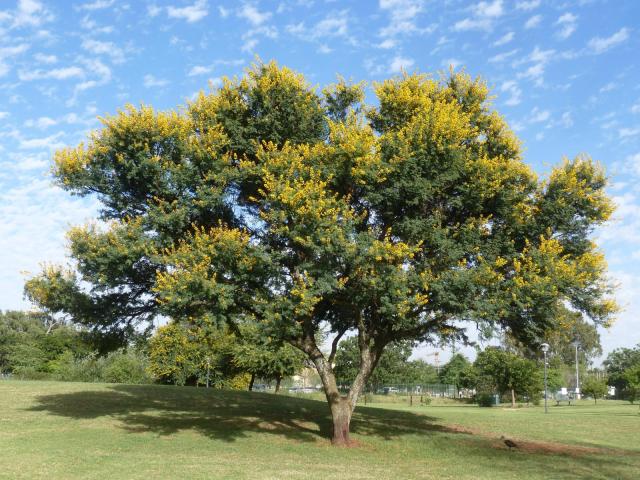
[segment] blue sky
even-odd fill
[[[355,80],[378,81],[405,70],[435,73],[453,66],[484,77],[493,88],[496,108],[503,113],[525,144],[525,158],[541,175],[564,157],[586,152],[606,165],[613,181],[610,191],[618,206],[614,221],[596,235],[607,255],[612,277],[619,285],[617,297],[625,309],[612,329],[601,332],[606,351],[640,342],[640,221],[640,1],[589,1],[493,0],[480,2],[411,0],[347,1],[299,0],[228,2],[209,0],[104,0],[72,1],[0,0],[0,309],[28,308],[21,295],[25,272],[38,272],[40,262],[65,262],[65,232],[70,225],[86,222],[96,214],[95,200],[73,198],[52,185],[48,172],[53,150],[79,141],[99,125],[97,116],[113,113],[127,103],[147,103],[164,110],[180,105],[209,84],[218,85],[222,76],[239,74],[258,56],[264,60],[274,59],[304,73],[311,82],[320,86],[333,81],[337,73]]]

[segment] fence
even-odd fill
[[[367,385],[365,388],[365,393],[384,395],[395,395],[400,396],[419,395],[423,395],[431,397],[454,398],[460,398],[460,393],[456,386],[451,384],[442,384],[438,383],[422,384],[406,383],[402,384]],[[348,386],[341,386],[340,389],[343,393],[348,390]]]

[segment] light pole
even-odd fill
[[[579,372],[579,360],[578,353],[579,345],[580,345],[578,340],[574,340],[575,351],[575,355],[576,377],[576,383],[575,392],[576,400],[580,399],[580,393]]]
[[[544,357],[544,400],[545,414],[549,413],[548,412],[547,399],[547,353],[549,349],[549,345],[547,343],[543,343],[542,345],[541,343],[541,350],[543,351]]]

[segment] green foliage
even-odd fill
[[[481,407],[491,407],[495,405],[495,395],[491,393],[482,392],[477,394],[476,393],[475,399],[477,404]]]
[[[54,365],[57,358],[66,353],[76,356],[80,356],[88,353],[89,349],[84,333],[67,325],[53,322],[47,315],[22,312],[8,312],[0,313],[0,372],[12,372],[19,376],[26,378],[44,378],[53,371]]]
[[[640,399],[640,364],[637,364],[626,369],[623,374],[623,379],[625,380],[626,384],[623,391],[624,397],[632,403],[636,400]]]
[[[208,373],[211,385],[218,386],[223,386],[225,381],[240,372],[233,364],[233,335],[226,330],[206,329],[177,322],[173,322],[158,329],[155,335],[149,340],[149,371],[162,382],[178,385],[187,385],[206,384]]]
[[[389,345],[382,355],[375,370],[369,379],[369,384],[374,387],[396,384],[416,384],[437,383],[437,377],[434,367],[421,360],[409,361],[412,351],[412,343],[406,342]],[[336,354],[334,371],[339,385],[350,385],[358,374],[360,363],[360,352],[356,337],[350,337],[341,341]]]
[[[473,373],[470,369],[471,363],[463,354],[456,354],[441,368],[439,377],[441,383],[455,385],[459,388],[469,388],[473,383],[473,379],[468,377],[473,377]]]
[[[92,354],[76,358],[68,351],[64,353],[52,363],[51,377],[63,381],[86,382],[99,382],[133,384],[146,384],[153,383],[153,379],[148,372],[148,359],[143,353],[135,350],[117,350],[105,356],[99,356]]]
[[[597,398],[602,398],[606,396],[608,392],[607,382],[592,376],[583,381],[581,387],[581,394],[592,397],[597,404]]]
[[[607,358],[603,363],[606,369],[610,385],[615,386],[617,396],[623,395],[629,386],[629,382],[626,373],[628,370],[640,366],[640,344],[633,348],[623,348],[617,349],[610,353]]]
[[[496,347],[489,347],[479,353],[474,364],[478,377],[478,384],[477,388],[479,392],[496,392],[502,395],[512,390],[518,395],[523,395],[530,399],[538,397],[543,388],[543,379],[542,368],[534,362]]]
[[[276,390],[278,390],[282,379],[303,370],[305,357],[303,353],[290,345],[277,342],[261,333],[258,329],[251,325],[244,325],[241,329],[238,336],[235,336],[231,350],[233,358],[232,362],[239,370],[249,373],[252,377],[276,381]]]

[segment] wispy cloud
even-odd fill
[[[538,14],[531,17],[525,22],[524,27],[526,29],[532,29],[538,26],[540,23],[543,17],[541,17],[543,16]]]
[[[207,0],[197,0],[194,4],[184,7],[179,7],[171,6],[167,7],[167,13],[170,18],[173,18],[185,20],[190,23],[195,23],[202,19],[208,15]]]
[[[146,88],[156,88],[163,87],[169,84],[169,80],[158,78],[151,74],[144,75],[143,84]]]
[[[112,42],[106,41],[100,41],[92,39],[85,39],[82,43],[82,48],[91,53],[98,55],[105,55],[111,58],[113,62],[117,64],[125,62],[125,55],[123,49]]]
[[[246,3],[239,8],[237,12],[237,16],[246,20],[253,26],[259,26],[265,23],[271,18],[273,14],[267,11],[263,12],[259,11],[255,5]]]
[[[493,43],[493,46],[501,46],[509,43],[514,39],[515,35],[514,31],[510,31]]]
[[[452,29],[456,31],[479,30],[491,31],[493,29],[494,21],[504,13],[503,4],[502,0],[495,0],[492,2],[481,2],[470,8],[472,15],[455,23]]]
[[[625,42],[629,37],[629,28],[624,27],[608,37],[593,37],[588,43],[588,47],[593,54],[601,54],[612,48]]]
[[[566,39],[570,37],[575,31],[577,27],[577,16],[571,13],[567,12],[559,17],[555,24],[560,26],[560,30],[557,32],[557,36],[562,39]]]
[[[64,80],[72,78],[82,77],[86,74],[83,69],[77,66],[69,66],[71,67],[66,67],[49,70],[35,70],[29,71],[25,70],[21,70],[18,75],[20,80],[24,81],[43,80],[47,79],[56,80]]]

